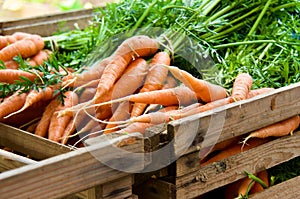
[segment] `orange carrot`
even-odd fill
[[[129,38],[122,42],[122,43],[116,50],[113,55],[111,62],[106,66],[100,79],[94,99],[101,97],[108,91],[112,88],[117,79],[122,75],[129,63],[137,57],[146,57],[151,55],[155,53],[158,49],[158,43],[156,40],[144,35],[134,36]]]
[[[111,58],[109,57],[102,60],[100,60],[94,64],[86,70],[81,73],[77,74],[75,73],[71,73],[63,79],[62,86],[66,86],[67,85],[71,87],[78,87],[87,83],[93,80],[100,79],[102,75],[104,70],[107,65],[111,60]]]
[[[107,134],[115,131],[118,129],[112,129],[118,125],[111,122],[119,121],[128,120],[126,119],[130,118],[130,114],[132,107],[133,106],[129,103],[127,102],[124,102],[120,103],[114,112],[111,118],[109,119],[108,124],[107,123],[105,130],[104,128],[104,133]]]
[[[26,37],[30,36],[30,34],[21,32],[16,32],[11,35],[8,35],[0,36],[0,50],[9,45],[16,42],[17,41],[25,38]]]
[[[256,138],[252,140],[250,140],[249,144],[245,145],[243,149],[241,149],[241,145],[238,143],[230,146],[221,151],[217,154],[206,161],[201,163],[202,166],[207,165],[213,162],[219,161],[242,152],[258,146],[263,144],[269,141],[269,139],[264,139]]]
[[[129,101],[137,103],[155,104],[159,104],[164,106],[179,105],[186,105],[191,104],[197,102],[196,94],[190,89],[187,87],[183,86],[179,86],[177,87],[168,89],[158,90],[147,92],[139,93],[127,96],[113,100],[100,103],[96,103],[91,106],[98,106],[100,107],[104,105],[116,103],[125,101]]]
[[[24,104],[26,100],[27,94],[28,93],[23,93],[15,92],[14,94],[5,98],[1,104],[0,102],[0,119],[2,119],[6,116],[20,109]]]
[[[16,81],[14,80],[23,80],[20,78],[21,76],[27,78],[31,81],[35,81],[34,80],[37,76],[37,75],[32,73],[21,70],[9,69],[4,69],[0,70],[0,82],[11,84],[12,84]]]
[[[71,119],[71,117],[70,116],[66,116],[58,117],[57,113],[59,113],[57,111],[73,106],[73,105],[78,103],[78,98],[77,94],[71,91],[66,91],[65,94],[64,104],[62,104],[56,108],[56,112],[54,112],[51,118],[48,133],[48,139],[49,139],[56,142],[60,142],[64,133],[66,127]]]
[[[128,67],[120,78],[106,94],[105,96],[96,99],[95,103],[103,103],[110,100],[122,98],[122,97],[133,94],[142,84],[149,68],[149,66],[146,61],[142,58],[137,58],[137,59],[131,62]],[[96,117],[101,120],[108,118],[106,117],[110,117],[113,111],[114,107],[110,106],[112,105],[108,103],[104,106],[100,106],[96,108]]]
[[[146,79],[143,88],[139,91],[142,92],[147,92],[155,90],[160,90],[163,86],[163,84],[167,76],[168,72],[167,68],[162,65],[170,65],[171,60],[169,54],[165,52],[159,52],[157,53],[156,53],[151,61],[150,66],[150,70],[146,77]],[[137,116],[142,114],[145,109],[147,105],[148,104],[140,103],[135,103],[132,109],[131,116]]]
[[[260,138],[275,137],[279,137],[294,133],[292,132],[297,129],[299,125],[300,119],[299,115],[296,115],[287,119],[270,125],[254,131],[252,132],[242,141],[243,145],[245,145],[247,141],[251,138]]]
[[[5,61],[4,64],[6,69],[18,69],[19,67],[19,65],[16,61],[12,60],[8,60],[10,61]]]
[[[80,103],[86,102],[92,99],[96,92],[96,88],[91,87],[89,88],[85,88],[81,94],[80,93],[79,102]]]
[[[51,51],[46,49],[43,49],[36,53],[33,57],[30,58],[29,63],[32,66],[36,66],[41,65],[45,62],[44,61],[48,60],[50,55],[51,55],[52,52]]]
[[[60,105],[60,101],[57,99],[53,99],[46,107],[40,120],[35,130],[35,134],[40,136],[42,137],[46,137],[47,135],[50,122],[50,120],[57,107]]]
[[[213,110],[215,108],[227,105],[228,104],[232,102],[231,97],[226,97],[228,98],[225,98],[214,101],[211,102],[201,106],[199,106],[195,108],[182,113],[177,114],[177,113],[174,114],[170,116],[170,117],[174,119],[178,119],[190,116],[196,114],[211,110]]]
[[[250,90],[248,94],[247,95],[247,99],[251,98],[258,95],[269,92],[275,90],[274,88],[260,88],[258,89]]]
[[[176,78],[196,93],[198,99],[202,100],[204,102],[209,102],[224,98],[227,96],[226,89],[220,86],[194,77],[189,73],[176,67],[172,66],[166,66],[173,75]]]
[[[259,179],[263,181],[267,188],[268,186],[269,188],[269,175],[267,171],[268,170],[263,170],[259,172],[256,175]],[[250,195],[256,193],[263,191],[265,188],[262,187],[260,183],[256,182],[255,182],[250,191]]]
[[[120,130],[116,131],[116,133],[125,134],[135,133],[137,132],[143,134],[145,134],[147,128],[148,128],[154,125],[150,123],[142,123],[138,122],[140,123],[133,123],[126,127]],[[121,141],[117,144],[120,148],[120,146],[128,145],[134,143],[136,139],[134,137],[130,137],[132,138],[125,139]]]
[[[42,49],[44,48],[44,42],[41,36],[37,35],[31,35],[23,39],[17,41],[12,44],[7,46],[0,50],[0,60],[5,61],[12,60],[14,56],[20,55],[24,58],[27,58],[32,56],[36,54]]]
[[[233,102],[234,101],[238,101],[246,99],[249,92],[250,92],[252,85],[253,81],[251,76],[247,73],[242,73],[238,74],[233,84],[232,90],[232,94],[231,94]]]
[[[14,115],[23,111],[30,106],[35,103],[39,101],[44,100],[45,101],[50,100],[54,97],[53,95],[54,91],[53,87],[46,87],[45,89],[39,88],[39,90],[31,90],[28,94],[26,98],[26,100],[23,106],[18,110],[4,117],[7,118],[11,116]]]

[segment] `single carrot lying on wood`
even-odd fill
[[[202,166],[207,165],[213,162],[219,161],[242,152],[258,146],[263,144],[269,141],[271,139],[264,139],[256,138],[252,140],[246,145],[245,144],[244,148],[241,148],[241,144],[238,143],[231,145],[228,147],[224,149],[217,154],[206,161],[204,162],[200,162],[200,163]]]
[[[23,93],[15,92],[14,94],[5,98],[1,104],[0,102],[0,119],[2,119],[9,114],[10,114],[20,109],[24,104],[26,100],[27,94],[28,93]]]
[[[144,85],[140,91],[141,92],[147,92],[155,90],[160,90],[163,86],[163,84],[166,78],[168,73],[168,69],[162,65],[170,65],[171,60],[169,54],[165,52],[159,52],[155,54],[150,63],[150,70],[147,75],[146,78]],[[148,104],[142,103],[134,103],[131,114],[131,116],[137,116],[142,114]]]
[[[112,56],[112,59],[107,66],[106,66],[100,79],[94,99],[101,97],[108,91],[112,88],[117,79],[122,75],[129,63],[137,57],[147,57],[154,54],[158,49],[159,46],[156,40],[144,35],[140,35],[138,36],[134,36],[127,39],[123,42],[121,44],[116,50]]]
[[[0,82],[11,84],[12,84],[16,81],[14,80],[23,80],[19,77],[24,77],[28,79],[33,82],[37,77],[37,75],[26,71],[13,69],[4,69],[0,70]]]
[[[1,60],[5,62],[6,61],[14,59],[12,58],[18,55],[22,56],[23,58],[27,58],[32,56],[36,54],[41,50],[44,48],[44,42],[41,36],[37,35],[31,35],[23,39],[19,40],[12,44],[7,46],[0,50],[0,60]]]
[[[57,116],[57,112],[54,112],[51,118],[49,127],[48,132],[48,139],[59,143],[62,138],[65,129],[72,117],[66,115],[66,116],[59,117]],[[68,92],[65,92],[64,104],[62,104],[56,108],[56,111],[62,110],[69,107],[73,106],[73,105],[78,103],[78,98],[77,94],[71,91],[66,91]]]
[[[204,102],[209,102],[224,98],[227,96],[226,89],[218,85],[213,84],[204,80],[203,80],[196,78],[189,73],[174,66],[166,66],[173,75],[176,78],[196,93],[198,99],[202,100]]]
[[[58,99],[54,98],[56,99],[51,100],[49,104],[46,107],[40,120],[37,125],[36,129],[35,130],[35,134],[40,136],[42,137],[46,137],[48,133],[48,130],[50,123],[51,118],[56,109],[60,104],[61,103]]]
[[[31,90],[28,94],[26,98],[26,100],[23,106],[18,110],[4,117],[5,118],[11,117],[11,116],[19,113],[25,110],[25,109],[29,107],[35,103],[42,100],[44,101],[51,100],[53,97],[54,99],[54,88],[52,87],[46,87],[45,89],[39,88],[39,90]]]
[[[238,74],[233,84],[231,98],[234,101],[238,101],[246,99],[249,92],[250,92],[252,85],[253,81],[251,76],[247,73],[241,73],[239,74]]]
[[[299,115],[297,115],[287,119],[273,124],[262,128],[252,132],[242,141],[243,145],[244,146],[249,139],[252,138],[260,138],[275,137],[279,137],[294,133],[292,132],[297,129],[299,125],[300,119]]]
[[[274,88],[257,88],[259,89],[250,90],[249,93],[248,93],[246,98],[248,99],[261,94],[269,92],[275,90]]]

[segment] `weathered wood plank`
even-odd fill
[[[43,36],[49,36],[56,32],[69,30],[75,28],[74,24],[76,23],[78,27],[82,28],[87,27],[88,23],[87,22],[92,19],[93,15],[93,9],[85,9],[83,10],[66,12],[38,17],[34,17],[30,18],[15,20],[4,22],[0,22],[0,35],[8,35],[13,33],[17,31],[21,31],[36,34]]]
[[[29,164],[37,163],[36,162],[36,161],[30,159],[13,153],[0,149],[0,172],[2,172],[13,169]]]
[[[173,135],[174,140],[174,152],[177,157],[197,150],[198,146],[205,147],[244,134],[260,128],[285,119],[295,115],[300,114],[300,83],[295,83],[295,84],[277,89],[269,93],[246,100],[226,105],[207,112],[200,113],[183,119],[170,122],[168,127],[170,135]]]
[[[280,199],[284,198],[285,199],[291,199],[300,198],[300,191],[299,187],[300,177],[299,175],[298,177],[296,177],[281,183],[270,187],[267,189],[259,193],[257,193],[251,196],[251,199],[260,199],[265,198]]]
[[[118,179],[113,181],[102,185],[103,186],[98,186],[95,190],[97,198],[98,199],[123,199],[131,196],[132,194],[133,176],[131,175]]]
[[[39,160],[55,156],[64,153],[70,152],[72,149],[66,146],[49,140],[27,132],[11,126],[1,123],[0,124],[0,145],[5,146],[14,150],[22,153]]]
[[[107,166],[108,161],[112,160],[116,161],[120,158],[120,164],[123,164],[122,159],[119,155],[110,151],[111,147],[111,143],[101,143],[82,148],[60,155],[56,156],[40,161],[35,164],[24,166],[23,167],[0,174],[0,195],[4,198],[59,198],[91,188],[132,174],[113,169]],[[143,144],[142,140],[137,140],[134,147],[130,145],[131,152],[143,152]],[[104,158],[107,162],[101,162],[98,157]],[[126,150],[126,146],[123,146],[124,150]],[[129,166],[124,163],[124,167]]]
[[[286,136],[266,143],[257,147],[227,158],[221,161],[218,161],[205,166],[201,167],[196,171],[181,177],[176,178],[177,196],[179,198],[192,198],[203,194],[217,188],[245,177],[243,172],[247,171],[251,173],[256,173],[262,170],[270,168],[287,161],[300,155],[300,131],[291,136]]]

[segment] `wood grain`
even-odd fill
[[[99,143],[86,147],[82,148],[60,155],[55,156],[38,162],[35,164],[24,166],[14,170],[7,171],[1,174],[0,175],[0,193],[1,197],[6,198],[58,198],[66,196],[100,185],[125,177],[132,174],[113,169],[107,165],[106,167],[107,162],[101,162],[98,157],[104,157],[106,161],[110,159],[115,161],[121,159],[121,164],[123,164],[121,157],[117,154],[110,151],[111,143]],[[143,152],[143,145],[142,141],[139,140],[129,148],[134,152]],[[125,150],[130,151],[124,146]],[[129,161],[130,165],[134,163]]]

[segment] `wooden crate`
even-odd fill
[[[88,21],[92,19],[94,14],[93,9],[84,9],[82,10],[65,12],[63,13],[59,13],[37,17],[33,17],[15,20],[5,21],[0,22],[0,35],[9,35],[15,32],[20,31],[29,33],[38,34],[42,36],[50,36],[59,31],[66,31],[71,30],[77,28],[84,28],[88,26]]]
[[[254,148],[205,166],[200,166],[199,151],[211,144],[222,142],[237,136],[241,136],[252,131],[271,124],[288,118],[295,115],[300,114],[300,83],[296,83],[276,90],[270,93],[255,97],[256,98],[230,104],[205,113],[198,114],[181,120],[171,122],[168,126],[168,138],[174,141],[170,157],[178,157],[178,159],[156,176],[139,184],[134,187],[134,191],[140,198],[171,198],[169,199],[194,198],[203,196],[207,193],[229,184],[245,177],[244,171],[254,173],[271,168],[294,158],[300,156],[300,132],[296,132],[291,136],[287,136],[273,140]],[[288,198],[297,198],[300,196],[299,191],[293,191],[295,188],[278,193],[289,185],[295,185],[299,177],[267,189],[253,198],[286,198],[285,194],[289,194]],[[196,134],[192,143],[188,149],[184,151],[180,151],[181,146],[186,145],[187,139],[183,136],[185,132],[192,132],[193,127],[197,127]],[[213,117],[221,119],[225,117],[224,125],[220,128],[214,125],[208,126]],[[152,142],[158,142],[156,137]],[[211,127],[209,135],[206,134]],[[216,141],[214,136],[219,137]]]
[[[16,153],[0,150],[0,168],[2,173],[0,175],[0,194],[2,198],[71,198],[86,199],[131,198],[136,197],[132,194],[133,174],[120,171],[111,168],[97,159],[100,155],[104,157],[111,156],[106,159],[119,159],[118,154],[114,154],[110,149],[114,146],[110,143],[118,143],[121,139],[129,137],[124,135],[112,135],[108,144],[106,135],[105,142],[101,141],[101,137],[97,137],[97,142],[86,147],[75,149],[62,145],[10,126],[4,124],[0,124],[0,145],[13,149]],[[121,148],[130,152],[143,152],[144,147],[142,139],[137,139],[136,143]],[[134,163],[132,166],[138,169],[138,167],[143,168],[143,161]],[[19,155],[26,154],[27,156]]]

